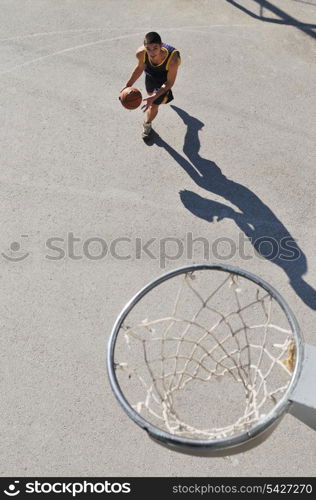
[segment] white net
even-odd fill
[[[159,285],[142,298],[129,313],[120,329],[115,349],[115,368],[119,384],[129,404],[150,423],[174,435],[196,439],[217,439],[235,435],[251,427],[274,408],[291,381],[295,358],[295,345],[292,331],[285,314],[275,299],[262,287],[238,275],[217,271],[193,271],[170,279]]]

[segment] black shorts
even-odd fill
[[[158,91],[163,83],[160,83],[157,81],[151,76],[147,74],[146,75],[145,81],[146,91],[150,94],[151,94],[156,91]],[[154,104],[159,105],[163,102],[166,96],[167,96],[165,103],[167,103],[171,102],[174,98],[172,91],[171,92],[171,89],[166,92],[160,96],[154,101],[153,102]]]

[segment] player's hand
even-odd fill
[[[125,89],[129,86],[127,85],[126,85],[120,90],[118,99],[121,101],[121,94],[123,91]]]
[[[144,101],[145,103],[141,108],[143,111],[144,112],[151,106],[156,98],[156,94],[153,95],[143,99],[143,103]]]
[[[128,87],[128,85],[125,85],[120,91],[119,93],[121,94],[122,91]]]

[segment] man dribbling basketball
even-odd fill
[[[124,88],[133,86],[135,82],[145,70],[145,85],[149,97],[142,100],[146,102],[142,108],[146,114],[146,118],[143,125],[143,132],[142,136],[145,141],[149,138],[152,128],[152,122],[158,112],[159,105],[163,103],[168,103],[173,100],[173,94],[171,90],[175,82],[178,68],[181,62],[180,54],[178,50],[168,44],[162,43],[160,35],[154,31],[146,34],[144,41],[144,45],[139,48],[136,53],[138,63]]]

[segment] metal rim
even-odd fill
[[[213,451],[234,448],[241,446],[268,430],[271,426],[277,422],[287,410],[290,404],[290,395],[297,383],[302,368],[303,352],[304,346],[298,323],[294,314],[284,299],[275,288],[257,276],[248,271],[227,265],[219,265],[195,264],[170,271],[152,281],[140,290],[125,306],[118,317],[113,327],[108,344],[107,361],[108,374],[111,387],[119,403],[130,418],[138,425],[149,433],[155,439],[178,449],[197,449],[207,448]],[[246,431],[231,437],[208,440],[202,440],[180,437],[166,432],[147,421],[134,410],[126,399],[121,389],[116,376],[114,362],[115,345],[121,325],[126,317],[136,304],[151,290],[165,281],[181,274],[201,270],[220,271],[236,274],[255,283],[265,289],[278,303],[285,314],[293,331],[293,335],[296,345],[296,356],[295,365],[289,386],[283,396],[270,413]]]

